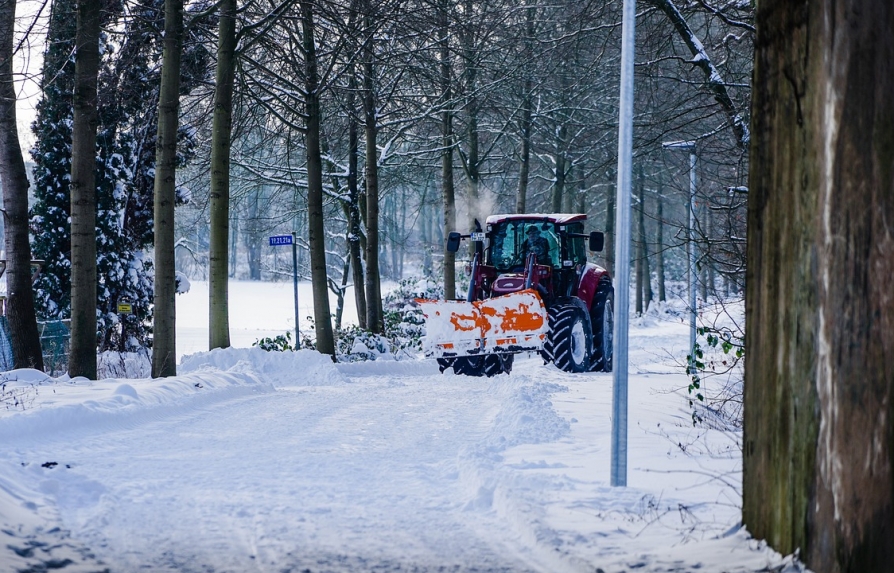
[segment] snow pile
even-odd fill
[[[512,381],[513,391],[503,403],[502,409],[497,415],[487,441],[489,451],[498,452],[522,444],[535,444],[556,441],[568,435],[571,428],[570,423],[556,413],[552,406],[551,398],[554,393],[568,392],[568,388],[557,384],[537,382],[519,386],[517,381]]]
[[[82,377],[70,378],[64,376],[54,380],[45,376],[38,381],[34,370],[15,370],[4,374],[6,388],[21,388],[25,393],[21,399],[25,404],[24,408],[0,410],[0,441],[5,443],[25,437],[31,438],[81,430],[95,430],[109,427],[117,422],[125,423],[154,416],[158,410],[168,413],[214,402],[260,392],[274,392],[273,385],[260,381],[252,372],[244,371],[187,374],[173,378],[129,380],[109,379],[94,382]]]
[[[183,358],[178,369],[178,373],[200,375],[204,372],[227,371],[252,373],[278,387],[297,386],[331,386],[346,382],[329,357],[312,350],[306,350],[279,352],[269,352],[257,347],[219,349],[190,355]]]
[[[149,378],[151,374],[151,356],[148,349],[143,348],[138,352],[124,352],[106,351],[99,354],[97,362],[97,373],[99,379],[116,378]]]

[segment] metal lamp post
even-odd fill
[[[610,486],[623,487],[627,485],[628,373],[628,333],[631,224],[630,210],[631,206],[632,150],[634,84],[634,52],[636,5],[634,0],[624,0],[623,5],[618,151],[617,196],[616,228],[617,234],[615,259],[616,263],[615,319],[613,336],[615,349],[613,369],[611,460]]]
[[[694,360],[696,333],[697,310],[696,287],[696,262],[695,241],[694,237],[695,217],[696,172],[697,158],[695,141],[663,142],[663,148],[690,151],[690,194],[688,208],[688,241],[687,246],[689,262],[689,277],[688,281],[690,316],[690,343],[689,347],[690,355]]]

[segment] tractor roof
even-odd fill
[[[587,219],[587,215],[580,213],[576,214],[558,213],[550,214],[534,213],[528,214],[508,214],[492,215],[487,218],[486,224],[490,225],[499,223],[510,220],[537,220],[548,221],[557,224],[566,224],[574,222],[582,222]]]

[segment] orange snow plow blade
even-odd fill
[[[485,300],[469,302],[463,301],[418,300],[426,319],[426,334],[423,340],[423,349],[426,356],[435,358],[497,353],[511,353],[525,351],[538,351],[542,349],[548,328],[548,315],[540,296],[530,289]]]

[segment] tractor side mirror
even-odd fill
[[[461,234],[457,232],[449,232],[446,247],[447,251],[455,253],[459,250],[461,238]]]
[[[596,231],[594,231],[589,234],[589,250],[596,252],[601,252],[604,247],[604,233]]]

